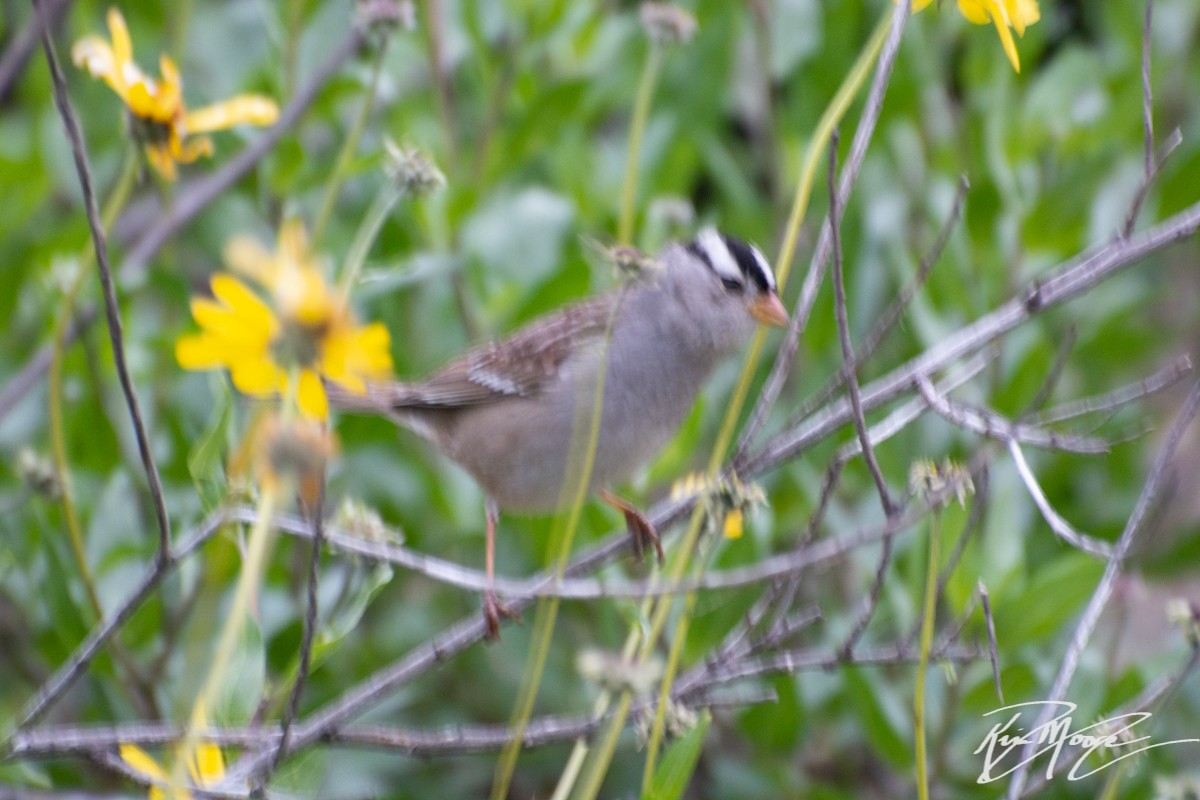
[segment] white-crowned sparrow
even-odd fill
[[[706,228],[692,242],[668,244],[633,282],[617,290],[546,315],[500,341],[470,351],[422,382],[375,384],[363,396],[330,387],[333,406],[352,412],[384,414],[420,435],[472,474],[487,495],[487,573],[493,575],[495,526],[499,509],[534,512],[554,511],[565,501],[564,476],[579,476],[567,463],[583,451],[594,409],[597,379],[603,364],[606,371],[599,433],[588,489],[622,511],[639,547],[646,537],[659,547],[653,528],[636,509],[608,492],[607,487],[623,480],[653,457],[675,432],[716,362],[746,341],[758,322],[784,326],[788,319],[768,263],[755,246]],[[490,632],[495,633],[501,608],[490,593],[484,600]]]

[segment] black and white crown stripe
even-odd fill
[[[689,250],[703,261],[721,278],[742,283],[747,280],[752,281],[760,292],[776,292],[775,277],[765,258],[757,248],[735,237],[725,235],[712,228],[705,228],[699,232],[694,242],[689,245]]]

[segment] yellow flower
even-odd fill
[[[366,379],[386,377],[391,372],[390,341],[386,327],[377,322],[360,328],[355,322],[344,296],[332,294],[307,250],[302,227],[290,223],[281,230],[279,252],[273,256],[246,239],[234,239],[226,250],[232,267],[250,275],[271,294],[273,308],[236,277],[220,272],[210,280],[214,299],[194,298],[190,308],[202,331],[181,337],[176,344],[176,359],[185,369],[200,370],[229,368],[234,386],[246,394],[261,397],[294,392],[301,411],[307,416],[322,419],[328,415],[328,404],[321,378],[333,381],[355,392],[366,392]]]
[[[744,532],[744,514],[741,508],[735,508],[727,512],[724,520],[723,529],[723,534],[726,539],[738,539],[742,537]]]
[[[967,20],[975,24],[986,24],[991,23],[996,26],[1002,45],[1015,71],[1020,72],[1019,56],[1010,29],[1015,29],[1019,36],[1023,36],[1026,28],[1040,20],[1040,12],[1037,0],[957,0],[959,10]],[[917,12],[928,6],[933,0],[913,0],[913,13]]]
[[[98,36],[86,36],[75,43],[71,53],[75,64],[108,84],[128,108],[134,136],[144,147],[149,162],[166,179],[176,178],[175,163],[190,163],[213,152],[209,137],[196,135],[229,128],[241,124],[270,125],[278,118],[278,108],[274,101],[261,95],[240,95],[223,102],[189,112],[183,103],[181,78],[174,61],[164,54],[160,58],[161,79],[156,80],[146,75],[133,60],[132,43],[125,21],[118,9],[110,8],[106,16],[112,43]]]
[[[198,788],[214,785],[224,777],[225,771],[224,761],[220,750],[217,746],[207,743],[200,743],[186,760],[187,770],[194,785]],[[128,766],[148,780],[160,784],[171,785],[171,775],[145,751],[136,745],[120,744],[120,757]],[[149,800],[191,800],[193,794],[186,788],[165,788],[161,785],[155,785],[150,788],[148,795]],[[177,750],[176,759],[183,755]]]

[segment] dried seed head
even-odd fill
[[[384,139],[385,157],[384,168],[389,178],[397,183],[402,190],[415,195],[422,195],[441,188],[446,184],[446,178],[433,161],[415,148],[407,149],[397,144],[390,139]]]
[[[18,453],[15,468],[16,473],[31,491],[47,499],[56,500],[62,496],[62,488],[52,462],[47,457],[40,455],[30,448],[24,446]]]
[[[357,21],[365,27],[401,28],[405,30],[411,30],[415,28],[415,9],[413,3],[409,0],[357,0],[354,13]]]
[[[640,9],[641,22],[649,37],[654,41],[664,44],[685,43],[691,39],[698,27],[696,19],[691,13],[679,6],[664,2],[644,2]]]

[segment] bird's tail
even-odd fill
[[[399,406],[404,405],[404,399],[412,394],[408,385],[392,382],[388,383],[368,384],[365,393],[354,392],[339,384],[327,380],[325,387],[330,406],[337,410],[357,414],[370,414],[389,415]]]

